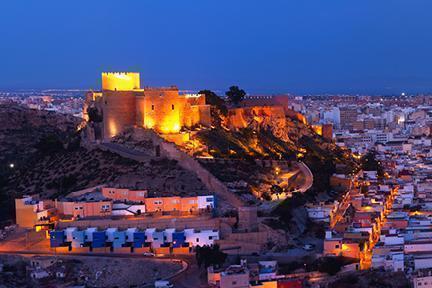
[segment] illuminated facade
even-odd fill
[[[210,113],[210,105],[206,105],[205,100],[205,96],[200,94],[180,94],[179,89],[175,86],[155,88],[148,87],[140,88],[140,78],[139,73],[102,73],[102,92],[88,92],[84,109],[85,120],[89,121],[87,110],[92,105],[99,110],[103,117],[103,139],[109,139],[121,133],[125,128],[136,126],[151,129],[163,134],[171,134],[180,132],[183,127],[190,128],[197,125],[209,126],[211,122]]]

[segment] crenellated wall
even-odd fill
[[[102,90],[121,91],[128,91],[133,90],[140,89],[140,73],[122,72],[109,72],[107,73],[102,73]]]
[[[109,139],[119,134],[129,127],[136,126],[152,129],[163,134],[174,134],[179,132],[184,127],[190,128],[198,124],[206,126],[211,126],[210,106],[205,104],[205,96],[198,94],[180,94],[179,89],[175,86],[155,88],[147,87],[140,90],[140,78],[139,73],[102,73],[102,92],[89,92],[86,98],[86,102],[83,110],[86,121],[89,121],[87,111],[89,106],[93,105],[101,111],[103,115],[103,139]]]

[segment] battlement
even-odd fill
[[[152,87],[148,86],[144,87],[144,90],[147,91],[177,91],[179,90],[177,86],[175,85],[170,85],[172,86],[162,87]]]
[[[127,91],[140,89],[140,74],[133,72],[103,72],[102,75],[102,90],[123,91]]]

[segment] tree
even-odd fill
[[[222,115],[226,116],[228,112],[226,105],[225,100],[218,96],[217,94],[210,90],[202,90],[198,92],[200,93],[198,94],[204,94],[206,99],[206,104],[208,104],[212,107],[210,108],[212,119],[212,125],[217,126],[217,127],[221,126],[222,120]]]
[[[370,150],[367,154],[362,157],[361,161],[362,169],[365,171],[377,171],[377,173],[378,177],[382,178],[384,175],[384,170],[381,164],[376,158],[376,152]]]
[[[218,245],[213,245],[211,246],[205,245],[201,247],[199,246],[196,247],[196,257],[198,266],[201,267],[203,264],[205,269],[209,267],[212,266],[220,267],[225,261],[227,256],[228,255],[222,252],[221,252]]]
[[[231,86],[227,92],[225,93],[229,101],[230,102],[235,105],[238,105],[244,98],[246,94],[246,92],[238,87],[239,86]]]
[[[48,134],[37,142],[35,146],[36,149],[43,154],[53,154],[63,150],[64,149],[63,144],[59,137],[60,136],[58,136],[54,134]]]
[[[326,273],[330,275],[334,275],[338,273],[341,269],[343,267],[344,263],[343,259],[339,257],[326,257],[318,259],[318,271],[321,272]]]
[[[94,107],[89,107],[87,111],[88,113],[89,121],[92,122],[99,123],[103,121],[103,118],[101,114],[100,114],[98,109]]]
[[[271,186],[270,190],[272,193],[273,194],[279,194],[283,192],[283,189],[278,185],[275,184]]]
[[[205,95],[206,103],[207,104],[214,106],[220,107],[225,105],[225,101],[215,93],[213,91],[209,90],[202,90],[197,93],[202,94],[204,94]]]

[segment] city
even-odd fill
[[[188,3],[184,6],[142,3],[123,8],[110,0],[105,8],[97,12],[81,11],[79,5],[52,18],[63,24],[53,28],[43,19],[33,25],[54,33],[64,33],[76,40],[85,35],[100,48],[102,39],[107,46],[103,52],[90,45],[87,50],[60,56],[44,40],[34,40],[51,53],[39,55],[46,65],[36,66],[44,73],[36,73],[29,64],[23,71],[28,79],[15,80],[18,66],[6,65],[0,71],[4,77],[0,82],[0,261],[0,287],[218,287],[222,288],[379,287],[432,287],[432,95],[428,71],[419,64],[416,81],[402,69],[389,71],[366,57],[352,59],[360,68],[367,61],[384,80],[377,81],[348,65],[342,74],[338,67],[356,47],[337,47],[337,58],[323,39],[302,20],[302,29],[317,40],[317,48],[307,48],[309,42],[283,25],[283,18],[293,25],[297,13],[311,13],[326,23],[310,22],[337,29],[333,18],[346,21],[345,12],[353,17],[346,23],[352,33],[376,33],[352,8],[363,9],[359,4],[329,4],[334,10],[304,7],[299,4],[281,3],[258,6],[264,11],[281,15],[279,20],[264,14],[263,30],[254,26],[258,35],[278,40],[290,56],[296,53],[296,48],[278,38],[272,31],[289,34],[304,51],[315,50],[297,59],[312,66],[315,57],[332,58],[336,66],[326,66],[326,75],[300,69],[286,72],[291,79],[287,81],[281,64],[299,65],[295,57],[285,58],[269,54],[265,64],[259,61],[262,49],[271,49],[253,41],[259,36],[247,34],[250,23],[237,23],[235,10],[225,11],[226,22],[239,25],[228,28],[204,21],[200,28],[192,18],[183,18],[170,8],[188,11],[204,7],[212,20],[219,8],[211,4]],[[241,52],[234,47],[220,59],[215,49],[178,45],[191,67],[175,51],[162,47],[187,35],[186,31],[198,33],[203,42],[221,38],[220,32],[239,31],[251,46]],[[118,53],[118,43],[94,32],[119,33],[115,18],[139,23],[138,10],[132,7],[155,11],[146,20],[150,34],[156,41],[150,44],[136,40],[134,32],[141,31],[142,26],[130,25],[129,31],[121,30],[126,53]],[[412,25],[423,27],[422,17],[410,23],[381,22],[368,14],[366,18],[386,30],[388,23],[414,32]],[[422,5],[396,2],[393,12],[423,13]],[[227,7],[244,8],[254,15],[261,15],[260,8],[226,3]],[[84,21],[71,28],[65,23],[72,13]],[[43,15],[54,7],[28,5]],[[20,56],[11,52],[7,63],[20,63]],[[383,11],[388,8],[368,1],[363,5]],[[14,21],[17,35],[31,35]],[[68,44],[65,51],[77,49],[75,42],[58,38]],[[332,38],[336,40],[350,38],[339,30]],[[213,70],[190,69],[206,62]],[[233,52],[239,60],[234,68],[229,61]],[[22,41],[4,32],[13,45]],[[152,51],[151,56],[136,50],[135,46]],[[68,67],[58,65],[59,59],[68,59]],[[164,12],[173,17],[165,22],[160,19]],[[175,23],[184,28],[171,35]],[[82,66],[81,58],[97,65]],[[403,29],[393,37],[408,37]],[[157,38],[162,31],[174,38]],[[367,46],[372,55],[380,48]],[[16,5],[9,4],[10,11],[18,11]],[[107,26],[99,22],[108,15]],[[59,73],[52,73],[50,65],[54,65]],[[34,27],[24,21],[29,32]],[[218,32],[209,36],[207,29]]]

